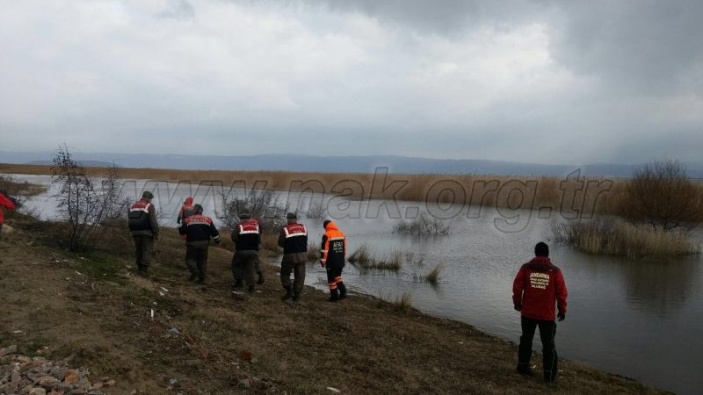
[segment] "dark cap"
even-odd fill
[[[536,244],[535,249],[535,256],[549,257],[549,248],[547,244],[543,242],[540,242]]]
[[[288,212],[286,215],[286,219],[297,219],[297,215],[296,214],[292,212]]]
[[[325,220],[323,223],[323,228],[326,229],[326,226],[333,221],[329,220]]]
[[[152,199],[154,196],[151,191],[145,190],[142,195],[142,198],[145,199]]]
[[[246,219],[250,219],[251,217],[251,215],[247,212],[241,212],[239,215],[239,219],[245,220]]]
[[[203,206],[199,204],[195,204],[193,207],[194,212],[198,213],[202,213],[203,209]]]

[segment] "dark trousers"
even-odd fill
[[[206,275],[207,269],[208,249],[207,245],[203,246],[198,246],[186,245],[186,263],[191,273],[197,275],[199,282],[204,282]]]
[[[258,256],[258,251],[252,250],[243,250],[241,251],[236,251],[232,259],[231,270],[235,280],[244,280],[248,286],[254,286],[255,282],[255,273],[261,272],[259,254]]]
[[[346,296],[346,288],[344,284],[342,276],[343,266],[330,266],[326,267],[326,270],[328,282],[328,287],[330,291],[330,295],[332,299],[337,299],[341,296],[342,298]]]
[[[542,350],[543,358],[543,366],[544,380],[548,382],[552,382],[556,380],[558,364],[558,358],[555,346],[556,323],[554,321],[542,320],[537,320],[521,316],[522,335],[520,339],[518,354],[518,370],[525,370],[530,368],[530,361],[532,353],[532,344],[536,328],[539,327],[540,337],[543,346]]]
[[[292,272],[294,276],[294,281],[292,285],[292,292],[297,295],[301,294],[304,285],[306,270],[306,253],[302,253],[290,253],[284,255],[281,264],[280,278],[283,287],[287,290],[291,290],[291,281],[290,276]]]
[[[150,265],[151,260],[151,256],[153,249],[154,243],[153,236],[133,236],[135,244],[136,262],[138,268],[147,267]]]

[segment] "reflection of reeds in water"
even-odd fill
[[[630,259],[646,256],[665,256],[690,255],[700,253],[700,248],[698,244],[689,239],[685,232],[665,231],[647,226],[638,226],[619,220],[611,218],[598,217],[588,222],[574,221],[564,224],[552,223],[552,231],[556,241],[572,246],[586,253],[624,256]]]

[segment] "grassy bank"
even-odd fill
[[[280,302],[281,289],[273,262],[278,258],[264,258],[266,281],[252,297],[241,297],[230,293],[231,277],[229,267],[232,251],[211,247],[207,288],[197,287],[187,281],[182,240],[173,229],[165,229],[158,241],[150,278],[135,277],[131,241],[124,227],[109,229],[108,242],[92,254],[68,254],[55,245],[56,225],[24,218],[11,221],[16,230],[0,243],[0,297],[6,307],[0,325],[0,347],[16,343],[22,353],[34,355],[39,351],[53,359],[68,358],[71,366],[87,366],[95,377],[109,376],[117,381],[112,394],[215,394],[250,393],[327,394],[330,386],[344,393],[363,394],[397,393],[438,394],[480,393],[491,394],[553,393],[660,393],[632,380],[593,369],[579,363],[564,361],[560,366],[560,383],[558,389],[547,389],[538,378],[524,378],[514,373],[516,345],[487,335],[466,324],[425,316],[412,308],[409,294],[390,302],[355,294],[340,303],[327,303],[325,293],[307,288],[300,303]],[[533,362],[540,366],[538,355]]]

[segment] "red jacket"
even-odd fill
[[[549,258],[539,256],[522,265],[513,283],[513,300],[515,308],[520,310],[522,315],[531,319],[555,321],[555,303],[560,313],[566,314],[567,304],[567,290],[561,270],[550,262]]]
[[[3,208],[8,208],[6,209],[11,210],[15,209],[15,204],[7,197],[2,193],[0,193],[0,224],[4,223],[4,212]]]

